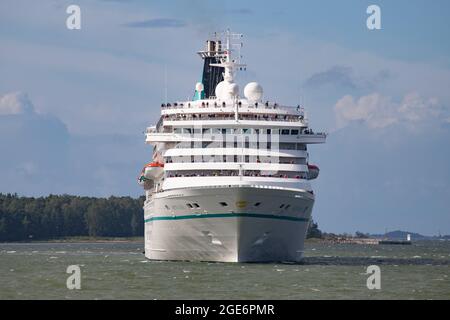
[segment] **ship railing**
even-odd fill
[[[233,176],[237,177],[240,176],[239,172],[236,170],[228,170],[233,172],[220,171],[205,173],[187,173],[183,174],[175,173],[166,173],[165,176],[167,178],[173,178],[194,177],[219,177],[219,176],[223,177],[229,176],[227,177]],[[247,170],[241,174],[242,176],[249,177],[273,178],[294,179],[307,179],[307,173],[303,172],[287,174],[262,174],[254,170]]]
[[[235,120],[234,114],[229,116],[217,116],[215,113],[210,115],[192,116],[193,115],[172,116],[168,116],[162,117],[163,120],[168,121],[177,121],[196,120],[194,121],[201,120]],[[239,121],[240,120],[265,121],[271,121],[294,122],[300,122],[304,121],[304,117],[300,116],[290,117],[281,117],[259,116],[247,116],[242,114],[238,116]],[[158,129],[160,127],[157,125]]]
[[[188,109],[197,108],[235,108],[235,102],[228,103],[224,102],[217,102],[213,100],[212,101],[202,102],[201,103],[196,101],[190,102],[176,102],[172,104],[170,103],[161,105],[162,110]],[[242,102],[238,102],[238,108],[244,108],[244,107],[252,109],[265,109],[276,110],[293,111],[297,111],[301,114],[304,114],[304,108],[299,105],[295,107],[293,106],[288,106],[280,105],[277,103],[271,103],[267,102],[263,103],[262,102],[248,103],[243,104]]]

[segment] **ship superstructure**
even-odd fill
[[[146,197],[144,208],[145,230],[145,254],[147,258],[159,260],[191,260],[233,262],[278,261],[298,261],[302,257],[303,245],[315,198],[310,181],[318,176],[319,168],[308,163],[307,144],[325,143],[326,133],[314,133],[309,127],[302,106],[289,107],[270,101],[263,101],[263,88],[256,82],[247,83],[242,96],[235,80],[235,72],[246,67],[240,63],[240,57],[234,58],[236,40],[243,36],[227,32],[207,41],[206,50],[198,52],[204,61],[202,80],[196,84],[193,100],[161,104],[161,118],[156,125],[146,129],[146,142],[153,146],[152,161],[145,166],[138,180],[144,186]]]

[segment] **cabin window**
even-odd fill
[[[261,202],[258,202],[253,205],[256,207],[260,206]]]
[[[282,129],[281,132],[282,135],[289,135],[289,129]]]
[[[220,202],[219,204],[224,207],[225,207],[229,205],[225,202]]]
[[[187,207],[191,208],[192,210],[193,206],[189,203],[187,203]]]
[[[299,134],[299,130],[291,130],[291,135],[298,135]]]

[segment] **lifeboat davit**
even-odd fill
[[[320,170],[318,166],[310,164],[308,164],[308,170],[307,179],[310,180],[316,179],[318,177],[319,173]]]

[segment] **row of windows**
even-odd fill
[[[312,130],[303,128],[301,129],[269,129],[247,128],[174,128],[172,133],[181,134],[227,134],[255,134],[278,135],[294,135],[312,133]]]
[[[245,141],[239,141],[235,138],[234,141],[210,141],[196,142],[192,141],[188,142],[182,142],[176,145],[176,148],[240,148],[250,148],[268,150],[299,150],[306,151],[307,149],[306,145],[302,143],[286,143],[284,142],[278,143],[254,141],[250,141],[246,138]]]
[[[166,172],[166,178],[189,177],[201,177],[224,176],[239,176],[239,170],[204,170],[200,171],[190,170],[188,171],[170,171]],[[251,177],[276,178],[302,179],[307,179],[309,175],[305,172],[275,172],[260,170],[243,170],[242,176]]]
[[[195,156],[184,156],[166,157],[165,163],[236,163],[240,162],[251,163],[267,163],[290,164],[299,164],[306,165],[307,161],[305,158],[300,158],[274,157],[264,156],[236,155],[199,155]]]

